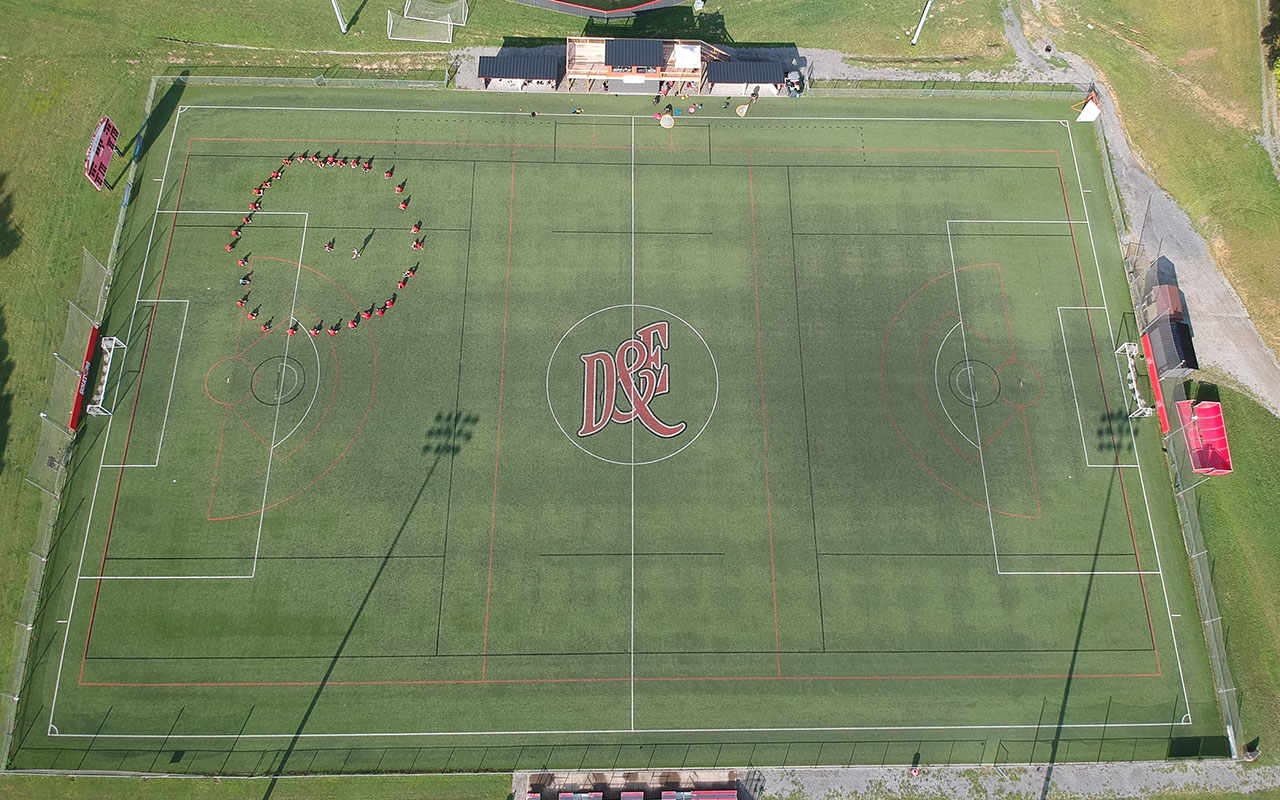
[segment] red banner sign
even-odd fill
[[[99,122],[86,153],[85,166],[85,175],[98,191],[102,190],[105,180],[118,137],[119,131],[109,118],[104,116]]]
[[[99,328],[95,324],[91,331],[80,374],[76,395],[74,399],[69,422],[69,430],[75,432],[83,414],[91,365],[99,340]]]

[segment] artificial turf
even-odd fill
[[[761,101],[741,120],[715,103],[662,130],[644,98],[592,98],[586,114],[569,114],[572,98],[187,87],[148,139],[121,245],[104,331],[127,341],[107,388],[112,418],[88,421],[76,452],[23,700],[12,766],[222,772],[511,769],[515,767],[1132,758],[1198,752],[1221,730],[1154,422],[1131,422],[1117,343],[1133,336],[1132,315],[1093,132],[1060,101]],[[288,156],[315,153],[373,160],[369,171],[292,162],[261,196],[262,208],[226,252],[260,182]]]

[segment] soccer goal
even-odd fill
[[[111,416],[111,411],[104,406],[107,383],[110,375],[114,352],[116,349],[125,350],[125,343],[117,337],[109,336],[101,339],[101,347],[103,354],[101,369],[90,403],[86,408],[87,413],[94,416]]]
[[[436,2],[432,0],[406,0],[403,13],[397,16],[393,11],[388,10],[388,38],[392,40],[452,43],[454,26],[465,26],[469,13],[468,0],[453,0],[449,2]]]
[[[1138,384],[1137,375],[1136,358],[1142,357],[1143,353],[1140,345],[1134,342],[1123,342],[1115,351],[1116,356],[1125,356],[1128,368],[1126,384],[1135,401],[1135,405],[1130,414],[1129,418],[1143,418],[1152,416],[1155,412],[1154,408],[1146,403]]]

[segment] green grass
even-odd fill
[[[105,327],[131,343],[109,388],[116,416],[87,423],[66,493],[13,766],[247,773],[541,768],[574,764],[816,763],[1046,759],[1059,721],[1064,759],[1160,757],[1180,749],[1169,737],[1216,736],[1219,725],[1198,636],[1171,641],[1170,610],[1193,608],[1186,578],[1134,576],[1178,544],[1168,494],[1109,464],[1160,464],[1155,436],[1129,437],[1108,328],[1125,325],[1126,294],[1103,192],[1096,146],[1055,123],[1059,101],[983,102],[983,115],[1042,116],[1049,122],[842,121],[840,115],[972,117],[973,103],[953,101],[812,101],[823,127],[783,120],[789,105],[760,103],[746,122],[715,106],[665,132],[650,120],[647,98],[592,98],[588,115],[563,114],[560,98],[189,87],[161,103],[186,107],[144,158]],[[669,386],[654,391],[653,414],[688,426],[667,439],[622,423],[583,435],[583,354],[614,351],[644,325],[669,323]],[[315,149],[374,157],[372,174],[291,164],[231,254],[222,251],[256,184],[285,155]],[[397,107],[426,100],[443,115],[200,108],[204,105]],[[344,321],[384,300],[414,261],[422,262],[390,312],[349,331]],[[948,219],[1086,219],[1094,225],[956,223]],[[237,308],[236,254],[254,270],[248,305]],[[672,189],[699,187],[698,213],[679,215]],[[426,250],[410,251],[412,221],[423,220]],[[1134,728],[1190,713],[1188,728]],[[1107,722],[1107,745],[1073,728]],[[1046,727],[1010,733],[985,730],[1005,723]],[[868,726],[902,728],[917,745]],[[210,735],[239,737],[234,753]],[[413,734],[359,742],[354,734]],[[68,736],[95,732],[95,748]],[[287,337],[291,312],[305,330]]]
[[[1229,662],[1236,685],[1240,688],[1240,703],[1246,736],[1262,738],[1264,759],[1274,764],[1275,755],[1266,743],[1280,739],[1280,701],[1274,689],[1280,682],[1280,631],[1276,627],[1277,577],[1280,573],[1280,548],[1275,540],[1271,508],[1280,484],[1280,472],[1273,455],[1280,447],[1280,422],[1265,410],[1236,391],[1221,390],[1236,473],[1212,480],[1199,490],[1201,519],[1207,546],[1214,555],[1214,583],[1221,612],[1229,624],[1226,630]]]
[[[1280,211],[1280,188],[1266,153],[1254,138],[1259,129],[1261,68],[1254,2],[1219,3],[1202,15],[1189,15],[1170,4],[1127,2],[1083,2],[1051,7],[1052,12],[1036,18],[1038,24],[1048,21],[1060,48],[1078,53],[1096,65],[1107,84],[1113,88],[1130,140],[1161,186],[1178,200],[1243,300],[1265,341],[1274,349],[1280,344],[1280,280],[1268,254],[1280,247],[1280,234],[1273,222]],[[1098,23],[1091,32],[1084,26],[1087,22]]]

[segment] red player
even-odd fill
[[[282,164],[285,166],[289,166],[292,162],[292,156],[290,157],[286,157],[282,160]]]
[[[402,194],[404,191],[405,183],[403,182],[395,187],[395,194]]]
[[[252,224],[252,215],[242,217],[242,224]]]
[[[406,282],[403,278],[397,282],[398,289],[405,289],[406,287]]]
[[[394,296],[386,300],[385,307],[389,309],[393,307],[395,300]]]
[[[237,301],[237,306],[242,307],[246,305],[249,296],[247,292],[246,295]]]
[[[287,330],[287,335],[291,337],[295,335],[298,329],[297,323],[292,324]]]
[[[331,155],[326,158],[327,164],[331,165],[335,164],[336,160],[335,156]]]
[[[419,223],[415,223],[411,228],[411,232],[415,234],[421,231],[421,227]]]
[[[362,166],[362,170],[366,173],[370,172],[371,168],[371,161],[366,161]]]
[[[261,188],[265,190],[265,189],[269,188],[271,184],[271,180],[264,180],[261,184]]]
[[[408,202],[406,201],[401,201],[399,204],[399,208],[402,210],[406,210],[408,206]]]
[[[346,160],[341,158],[337,160],[337,166],[340,168],[345,168],[346,164]]]
[[[269,321],[266,323],[262,323],[261,328],[262,332],[266,333],[270,330],[271,326]]]
[[[255,308],[256,309],[250,311],[247,315],[247,319],[252,320],[256,319],[258,315],[259,311]]]
[[[325,248],[326,252],[332,252],[334,248],[332,243],[331,242],[325,244]]]
[[[423,244],[422,240],[414,240],[411,246],[413,250],[423,250]]]
[[[225,245],[225,249],[227,252],[231,252],[233,250],[234,244],[232,243],[227,243],[229,244]]]
[[[332,337],[336,335],[339,329],[336,324],[335,326],[328,329],[328,335]]]
[[[371,316],[371,312],[368,310],[361,310],[360,315],[362,319],[369,319]]]
[[[318,154],[314,154],[310,155],[309,160],[313,163],[317,163],[318,159]]]
[[[239,267],[243,267],[247,266],[247,262],[245,258],[242,258],[238,259],[237,263]]]
[[[231,229],[231,235],[236,238],[240,237],[241,233],[239,229],[235,229]]]
[[[308,331],[312,337],[318,336],[318,335],[322,328],[322,323],[323,322],[319,323],[313,328]]]
[[[384,178],[389,180],[392,176],[392,170],[389,169],[384,172]]]
[[[375,314],[380,317],[384,315],[387,309],[385,305],[379,307],[375,310]]]
[[[276,170],[271,173],[271,179],[278,179],[281,175],[280,171]]]
[[[262,206],[260,202],[252,202],[249,206],[250,210],[255,211],[261,210]]]
[[[348,325],[349,329],[355,329],[358,324],[357,318],[354,318],[348,321]]]
[[[263,189],[260,187],[255,187],[253,190],[253,194],[256,196],[261,196],[263,193]]]

